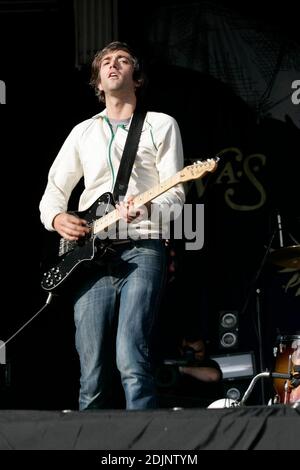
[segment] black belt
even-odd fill
[[[132,242],[132,240],[130,239],[126,239],[122,240],[113,240],[111,241],[111,245],[115,246],[116,245],[128,244]]]

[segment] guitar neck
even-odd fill
[[[134,208],[138,208],[144,205],[173,187],[181,181],[180,171],[174,175],[163,182],[137,196],[133,200]],[[115,209],[96,221],[95,220],[94,227],[94,235],[106,229],[121,219],[119,211]]]
[[[139,195],[134,198],[134,206],[137,208],[142,206],[165,192],[180,182],[180,172],[179,172],[174,175],[163,182],[150,189]]]

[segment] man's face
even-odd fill
[[[192,341],[188,341],[184,339],[182,344],[182,348],[188,348],[186,347],[193,349],[195,352],[194,356],[196,360],[201,361],[203,360],[205,353],[205,345],[203,341],[203,340]]]
[[[126,94],[134,92],[137,84],[133,79],[134,63],[129,53],[121,50],[109,52],[103,57],[100,66],[100,77],[99,90],[104,92],[107,95],[117,96],[121,93]]]

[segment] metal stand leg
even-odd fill
[[[262,371],[266,368],[264,366],[263,347],[262,337],[261,318],[260,294],[261,293],[260,289],[256,289],[256,302],[257,324],[258,337],[259,357],[259,367],[260,371]],[[265,405],[265,391],[264,382],[262,379],[261,384],[261,388],[262,404]]]

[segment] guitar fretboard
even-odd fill
[[[174,175],[163,182],[152,188],[137,196],[133,199],[133,203],[135,208],[139,208],[147,203],[165,192],[169,189],[173,187],[181,181],[181,171],[180,171]],[[115,209],[96,221],[95,220],[94,227],[94,235],[98,234],[99,232],[103,231],[121,219],[119,212]]]

